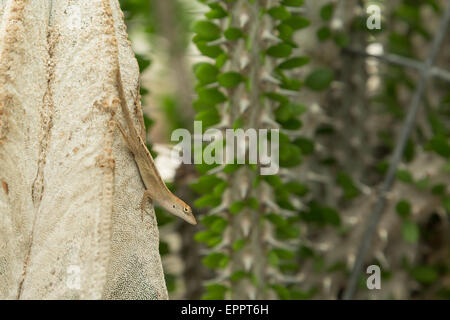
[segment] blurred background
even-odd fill
[[[353,299],[450,299],[450,28],[441,22],[450,3],[446,0],[399,0],[381,1],[353,0],[216,1],[180,0],[120,0],[128,28],[128,32],[141,69],[141,91],[149,144],[162,174],[177,195],[191,205],[200,223],[194,228],[156,209],[160,229],[160,249],[171,299],[341,299],[349,288],[353,267],[364,237],[373,239],[364,251],[362,272],[357,274]],[[280,128],[280,172],[273,176],[260,176],[254,167],[242,165],[178,165],[169,158],[172,131],[177,128],[192,130],[194,120],[203,121],[203,128]],[[395,181],[386,193],[381,219],[372,230],[366,226],[380,200],[392,156],[396,149],[401,151],[400,162],[393,169]],[[415,96],[421,100],[415,123],[403,148],[398,141]],[[381,271],[381,290],[368,290],[366,267],[377,264]],[[433,40],[444,34],[436,59],[430,60]],[[366,12],[371,4],[380,9],[381,28],[376,28],[376,11]],[[423,91],[420,82],[423,69],[431,74]],[[426,59],[434,64],[424,68]]]

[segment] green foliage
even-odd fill
[[[292,46],[288,44],[284,43],[282,43],[280,44],[274,45],[267,49],[267,55],[277,58],[285,58],[290,56],[292,52]]]
[[[343,193],[344,198],[348,200],[356,197],[360,195],[360,191],[359,190],[355,185],[351,177],[347,174],[343,172],[341,172],[337,174],[337,184],[342,188],[344,195]]]
[[[405,220],[403,223],[402,229],[402,233],[404,238],[406,242],[412,243],[416,243],[419,239],[420,232],[419,228],[417,224],[410,220]]]
[[[317,201],[311,201],[309,205],[309,210],[301,212],[301,216],[303,220],[309,223],[317,224],[323,226],[327,225],[338,226],[341,224],[340,216],[338,212],[333,208],[320,205]]]
[[[420,266],[412,269],[410,272],[413,278],[420,283],[427,285],[434,283],[438,278],[438,273],[435,268],[434,268],[430,266]]]
[[[219,27],[215,24],[209,21],[198,21],[194,24],[193,29],[193,31],[197,34],[196,39],[196,41],[210,41],[218,39],[221,35],[221,31]]]
[[[223,73],[218,76],[218,84],[225,88],[230,88],[235,87],[239,84],[244,80],[243,76],[240,73],[236,72],[225,72],[227,73]]]
[[[396,211],[401,217],[406,218],[410,215],[411,207],[410,203],[409,202],[405,200],[402,200],[398,202],[396,206]]]
[[[295,57],[286,60],[279,65],[278,68],[281,69],[292,69],[296,68],[301,67],[309,63],[310,59],[307,57]]]
[[[321,8],[319,12],[320,19],[322,20],[322,25],[317,29],[316,36],[320,42],[324,42],[330,39],[333,39],[335,44],[339,47],[347,47],[350,41],[349,35],[344,31],[332,29],[329,25],[334,15],[335,11],[335,3],[331,2],[324,4]],[[364,25],[365,29],[365,21],[361,23]]]
[[[381,81],[377,90],[366,90],[369,108],[361,109],[369,113],[366,121],[386,121],[386,126],[380,125],[375,146],[371,145],[374,139],[363,140],[366,162],[361,175],[352,172],[335,150],[327,150],[326,140],[342,140],[342,115],[353,115],[354,105],[351,113],[341,109],[345,106],[335,103],[346,73],[355,74],[360,71],[338,69],[341,63],[345,65],[343,53],[325,68],[315,56],[304,56],[303,44],[295,39],[295,32],[306,28],[311,24],[307,16],[315,16],[315,35],[324,48],[346,48],[358,39],[383,44],[383,51],[419,60],[417,43],[426,44],[433,36],[434,31],[425,20],[442,12],[438,1],[401,0],[391,11],[383,13],[383,30],[367,31],[365,9],[351,24],[338,29],[330,23],[335,17],[341,19],[337,1],[325,2],[316,12],[300,13],[292,8],[303,6],[303,0],[287,0],[271,2],[271,7],[264,7],[261,2],[249,1],[239,8],[233,0],[205,1],[207,13],[193,24],[178,4],[175,13],[184,27],[177,29],[191,39],[205,59],[194,65],[196,99],[193,104],[196,114],[195,120],[203,121],[203,130],[220,124],[233,129],[250,127],[249,116],[255,109],[259,120],[263,114],[280,126],[280,165],[284,174],[260,177],[256,166],[232,164],[222,167],[204,164],[196,165],[200,178],[190,186],[198,196],[194,211],[202,209],[207,213],[200,219],[202,228],[195,236],[195,240],[207,247],[209,254],[203,257],[202,263],[220,274],[233,270],[228,281],[206,286],[203,299],[222,299],[234,296],[236,287],[242,282],[257,287],[263,283],[263,290],[258,290],[259,295],[271,290],[281,299],[311,299],[319,292],[318,288],[304,288],[300,285],[284,285],[270,278],[258,278],[252,268],[247,271],[235,256],[264,252],[259,259],[282,275],[295,275],[308,265],[317,275],[348,274],[344,259],[332,261],[310,241],[320,239],[319,234],[334,232],[344,239],[354,230],[343,223],[344,210],[354,209],[367,194],[360,181],[372,188],[371,193],[376,194],[379,182],[387,171],[391,154],[396,145],[399,128],[408,111],[404,106],[416,89],[416,76],[412,70],[379,62],[376,73]],[[437,175],[448,175],[450,171],[450,94],[438,101],[437,90],[424,99],[423,118],[409,139],[402,157],[402,165],[397,169],[395,185],[433,199],[429,210],[450,213],[450,193],[444,179],[437,179],[426,170],[417,170],[417,160],[425,151],[432,159],[441,158],[445,163]],[[414,194],[402,194],[400,198],[388,199],[395,208],[401,239],[412,247],[434,249],[436,238],[431,241],[423,211],[418,224]],[[448,261],[433,265],[408,261],[403,266],[421,287],[438,287],[441,296],[450,296],[449,289],[440,284],[439,278],[448,275]],[[127,19],[145,19],[141,27],[151,38],[161,30],[158,18],[151,14],[155,1],[120,0]],[[292,100],[300,90],[319,95],[333,85],[333,94],[320,95],[320,106],[332,120],[310,125],[311,107]],[[179,107],[173,97],[162,96],[160,103],[173,127],[183,127],[177,120]],[[255,250],[255,241],[239,230],[250,221],[251,232],[255,229],[284,245],[265,243]],[[251,26],[269,26],[265,33],[273,37],[260,41],[248,26],[242,25],[235,19],[241,14],[242,9],[248,16]],[[246,176],[250,191],[244,196],[237,196],[235,179]],[[234,107],[251,96],[255,91],[259,96],[243,113]],[[306,172],[316,171],[325,176],[323,181],[315,183],[303,180]],[[158,225],[170,223],[174,219],[157,208]],[[137,55],[141,73],[152,64],[148,57]],[[170,249],[167,243],[160,241],[160,254],[167,255]],[[174,290],[174,275],[165,275],[169,290]],[[394,270],[383,270],[383,281],[389,281],[388,275],[395,274]],[[146,115],[144,119],[147,130],[152,126],[153,120]],[[355,149],[353,145],[351,151],[345,150],[345,157],[351,158]],[[430,85],[442,85],[444,94],[448,86],[430,80]],[[244,58],[250,58],[249,66],[241,68]],[[248,8],[259,10],[254,17]],[[300,245],[286,250],[300,239]],[[141,88],[141,94],[147,94],[148,90]],[[299,170],[300,165],[311,166]],[[378,33],[383,33],[383,38],[377,38]],[[307,65],[313,59],[313,68]],[[365,277],[360,281],[365,286]]]
[[[213,285],[208,285],[206,288],[206,293],[202,298],[202,299],[207,300],[223,300],[225,299],[225,295],[228,290],[226,286],[218,284],[211,284]]]
[[[327,4],[326,4],[321,8],[320,13],[321,18],[325,21],[330,21],[333,15],[334,9],[334,5],[333,3],[329,3]]]
[[[249,62],[258,73],[262,73],[268,60],[274,62],[270,70],[265,70],[274,79],[278,80],[280,89],[295,91],[302,89],[302,81],[290,76],[292,72],[308,64],[310,59],[304,56],[293,56],[293,51],[297,46],[292,39],[294,32],[309,26],[309,20],[302,16],[291,12],[289,8],[301,6],[304,1],[288,0],[267,8],[255,3],[248,3],[249,7],[259,8],[260,17],[269,18],[274,23],[272,32],[281,40],[266,42],[252,36],[248,28],[233,20],[239,7],[235,6],[235,2],[221,1],[208,5],[210,10],[205,16],[206,20],[201,20],[193,24],[195,34],[193,41],[202,54],[216,61],[195,64],[194,70],[197,80],[196,89],[197,99],[193,104],[198,113],[195,119],[203,121],[203,128],[216,125],[224,115],[234,105],[235,93],[244,90],[250,97],[254,89],[262,87],[263,81],[255,83],[256,78],[251,78],[247,68],[230,67],[226,62],[238,59],[234,48],[240,43],[244,43],[248,54],[252,53],[252,47],[256,45],[261,48],[258,59]],[[257,189],[265,183],[274,189],[276,204],[282,208],[296,212],[289,198],[305,196],[310,190],[307,186],[293,179],[283,181],[277,176],[257,176],[257,167],[249,165],[226,164],[220,175],[207,175],[205,170],[201,170],[203,176],[191,186],[201,197],[194,203],[197,208],[216,208],[224,205],[224,194],[231,192],[230,185],[234,178],[246,174],[253,177],[252,187]],[[250,228],[266,228],[270,223],[275,227],[274,236],[282,241],[298,238],[300,217],[283,218],[279,212],[262,214],[264,198],[258,192],[241,198],[233,198],[222,211],[226,211],[228,215],[218,214],[210,214],[201,220],[205,228],[195,236],[196,240],[214,248],[218,248],[232,222],[239,221],[249,214],[262,216],[261,223]],[[269,90],[263,90],[260,95],[260,101],[270,103],[274,108],[275,120],[286,130],[297,130],[303,126],[299,117],[307,111],[307,106],[291,102],[289,95],[278,93],[276,86],[264,86]],[[280,167],[293,168],[301,164],[303,156],[314,153],[314,142],[304,137],[292,138],[280,133]],[[274,247],[267,252],[267,260],[284,272],[297,269],[295,263],[296,252]],[[209,267],[218,271],[234,261],[219,248],[203,259],[203,263]],[[237,254],[253,244],[244,235],[232,239],[231,247],[233,254]],[[251,272],[237,271],[232,274],[232,282],[248,281],[255,283],[265,279],[255,279]],[[232,117],[230,125],[235,128],[246,128],[248,119],[245,113]],[[321,209],[327,223],[336,225],[340,223],[335,211],[325,207]],[[204,298],[222,297],[228,290],[224,287],[209,287]],[[209,192],[221,185],[220,193]],[[271,288],[280,294],[283,294],[276,285]],[[261,108],[255,103],[250,108]],[[259,109],[262,114],[268,110]],[[220,41],[225,45],[217,45]]]
[[[228,265],[229,257],[222,253],[213,253],[203,258],[202,262],[208,267],[212,269],[224,268]]]
[[[305,85],[315,91],[321,91],[329,87],[329,86],[334,79],[334,73],[331,69],[327,68],[320,68],[315,70],[309,74],[305,81]]]

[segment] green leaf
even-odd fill
[[[199,50],[201,53],[202,54],[206,56],[214,59],[220,56],[224,53],[223,49],[219,46],[217,45],[213,46],[209,46],[209,45],[203,42],[197,42],[196,45]]]
[[[221,34],[221,30],[220,29],[217,25],[210,21],[209,21],[201,20],[203,21],[198,21],[194,24],[193,29],[194,32],[202,39],[208,41],[216,40],[216,39],[220,38]]]
[[[282,133],[279,133],[279,144],[280,150],[284,150],[280,154],[280,167],[293,167],[298,165],[302,162],[302,157],[301,150],[296,146],[291,143],[289,137]]]
[[[284,260],[292,259],[295,257],[295,253],[289,250],[283,249],[274,249],[270,251],[273,252],[277,255],[277,256],[279,259]]]
[[[227,182],[224,181],[214,187],[213,194],[218,197],[221,197],[224,192],[228,186]]]
[[[232,127],[233,130],[242,129],[243,129],[244,123],[244,119],[241,117],[240,117],[234,121]]]
[[[205,194],[210,193],[213,188],[220,183],[224,181],[223,180],[214,175],[207,175],[200,177],[197,182],[190,185],[191,188],[198,193],[203,194]]]
[[[254,210],[258,210],[259,208],[259,201],[254,197],[250,197],[248,200],[247,198],[246,205],[249,207]]]
[[[406,220],[403,222],[402,229],[402,233],[404,238],[406,242],[413,243],[417,243],[420,233],[419,228],[416,223],[410,220]]]
[[[443,172],[448,173],[450,173],[450,161],[448,162],[445,164],[444,164],[442,168]]]
[[[149,59],[142,55],[137,54],[135,55],[138,62],[140,73],[141,73],[145,70],[150,66],[151,62]]]
[[[290,291],[286,287],[279,285],[271,285],[272,289],[276,292],[280,300],[290,300],[291,298]]]
[[[215,196],[210,194],[208,194],[196,200],[194,204],[196,208],[214,207],[218,206],[221,202],[221,198]]]
[[[330,207],[321,206],[318,202],[314,201],[309,202],[309,210],[301,212],[301,217],[304,221],[317,224],[323,226],[328,224],[338,226],[341,224],[339,213],[334,209]]]
[[[398,180],[399,180],[406,183],[412,183],[414,180],[410,172],[406,170],[398,170],[396,174]]]
[[[206,18],[211,19],[220,19],[225,17],[229,14],[219,5],[212,7],[212,9],[208,12],[205,15]]]
[[[226,255],[222,253],[213,253],[209,255],[202,259],[203,264],[208,267],[212,269],[218,269],[225,268],[227,265],[229,261],[229,256]]]
[[[376,168],[378,172],[378,173],[382,174],[386,174],[387,170],[388,172],[389,163],[385,161],[380,161],[382,162],[378,163]]]
[[[315,91],[320,91],[325,89],[329,87],[331,83],[334,79],[334,71],[328,68],[318,68],[309,74],[305,81],[305,85]]]
[[[144,113],[143,117],[144,119],[144,124],[147,132],[153,125],[154,123],[154,120],[149,117],[149,116]]]
[[[288,105],[290,104],[282,104],[276,109],[275,113],[275,117],[278,122],[281,122],[286,121],[290,119],[292,115],[290,106]]]
[[[317,293],[318,289],[317,288],[313,288],[307,291],[291,290],[291,292],[290,292],[292,300],[310,300],[314,298],[314,297]]]
[[[223,300],[225,299],[225,295],[228,290],[226,286],[218,284],[211,284],[213,285],[208,285],[206,288],[206,294],[202,296],[202,299],[207,300]]]
[[[159,227],[160,226],[166,225],[169,223],[173,222],[174,220],[174,219],[173,215],[170,215],[167,213],[162,209],[158,207],[155,207],[155,212]]]
[[[217,215],[213,214],[214,215],[205,215],[201,218],[201,222],[207,227],[209,228],[210,227],[218,220],[222,220],[223,218]]]
[[[282,146],[284,147],[279,149],[284,151],[280,154],[280,166],[284,168],[290,168],[294,167],[298,165],[302,162],[302,156],[301,151],[297,146],[290,144],[289,144]]]
[[[291,16],[290,12],[283,6],[276,6],[278,7],[273,7],[271,8],[267,11],[269,15],[271,15],[274,19],[283,20],[289,19]]]
[[[334,34],[333,38],[336,45],[342,48],[347,47],[350,41],[350,37],[346,33],[342,32],[338,32]]]
[[[216,66],[209,63],[200,63],[194,66],[194,70],[196,77],[199,81],[201,85],[204,85],[212,83],[217,81],[217,76],[219,72],[218,68]]]
[[[418,266],[420,267],[416,267],[411,270],[411,274],[414,279],[419,282],[426,285],[434,283],[438,279],[439,275],[435,268],[428,266]]]
[[[323,42],[331,37],[331,31],[328,26],[324,26],[320,28],[319,28],[316,33],[318,40]]]
[[[450,145],[446,136],[440,135],[436,135],[438,136],[433,137],[427,145],[425,150],[431,150],[445,158],[450,158]]]
[[[301,245],[299,250],[299,254],[300,258],[304,259],[313,258],[315,255],[314,250],[310,247],[303,245]]]
[[[289,103],[289,99],[287,98],[283,95],[273,92],[267,92],[269,93],[265,93],[265,97],[266,97],[274,101],[278,102],[282,104],[286,104]]]
[[[235,214],[241,212],[245,205],[243,201],[236,201],[231,204],[229,209],[230,213]]]
[[[297,30],[308,27],[310,25],[310,21],[307,19],[303,17],[299,16],[292,16],[292,17],[284,21],[284,23],[285,23],[291,27],[292,29]]]
[[[276,28],[278,31],[278,38],[279,38],[285,41],[290,41],[294,32],[294,29],[287,24],[285,23],[280,23]]]
[[[270,251],[267,257],[268,261],[269,264],[275,267],[277,267],[279,264],[279,259],[276,253],[272,251]]]
[[[282,44],[275,45],[267,49],[267,54],[270,56],[277,58],[285,58],[291,55],[292,51],[292,47],[289,45],[284,43],[280,43]]]
[[[168,243],[163,241],[160,241],[159,246],[159,251],[161,256],[166,255],[170,252],[170,249]]]
[[[212,126],[220,122],[221,118],[219,112],[214,108],[208,110],[202,111],[197,114],[195,118],[196,121],[201,121],[202,123],[202,129],[204,132],[207,128]]]
[[[237,270],[239,271],[236,271],[230,276],[230,280],[234,282],[241,280],[247,277],[248,275],[245,271],[241,270]]]
[[[300,137],[300,138],[295,139],[293,143],[298,146],[301,150],[302,154],[307,155],[314,153],[315,149],[315,145],[314,141],[309,139]]]
[[[278,227],[283,227],[287,225],[287,221],[281,216],[277,214],[272,213],[265,216],[265,218],[271,222],[273,224]]]
[[[280,3],[282,3],[282,5],[294,7],[299,7],[303,5],[304,1],[305,0],[284,0]]]
[[[296,91],[300,89],[302,85],[303,84],[301,80],[296,79],[292,78],[284,78],[282,83],[280,86],[281,88],[293,91]]]
[[[444,196],[442,200],[442,205],[447,212],[448,213],[450,214],[450,196]]]
[[[430,182],[430,178],[428,177],[424,177],[426,178],[419,179],[419,180],[415,182],[415,184],[417,187],[419,189],[424,191],[428,189],[429,187]]]
[[[218,69],[222,68],[226,62],[229,58],[227,54],[225,53],[221,53],[220,55],[216,57],[216,62],[215,64]]]
[[[299,237],[300,233],[300,229],[296,225],[292,224],[288,224],[282,227],[278,227],[276,230],[276,234],[279,239],[284,240],[291,239],[295,239]]]
[[[337,174],[337,184],[343,189],[344,193],[344,198],[349,199],[355,198],[355,197],[359,196],[360,192],[358,188],[355,185],[351,177],[347,174],[343,172],[341,172]]]
[[[334,4],[332,3],[328,3],[321,8],[320,13],[320,18],[321,16],[322,20],[327,21],[331,20],[332,17],[334,12]]]
[[[278,68],[283,69],[292,69],[300,67],[305,65],[309,63],[310,59],[309,57],[295,57],[282,62],[278,67]]]
[[[216,233],[220,234],[224,231],[228,224],[228,221],[225,219],[221,217],[218,219],[211,225],[210,230]]]
[[[282,181],[280,177],[276,175],[265,175],[267,176],[263,176],[263,179],[275,189],[283,186],[283,185]]]
[[[410,162],[414,159],[415,151],[415,144],[413,140],[409,139],[407,142],[403,155],[405,159],[406,162]]]
[[[408,201],[404,200],[400,200],[397,204],[396,207],[396,211],[401,217],[405,218],[409,216],[410,215],[411,207],[410,203]]]
[[[235,172],[242,166],[241,164],[233,163],[229,163],[224,167],[223,172],[227,174],[231,174]]]
[[[226,30],[225,30],[224,34],[226,39],[231,41],[236,40],[244,36],[243,35],[243,34],[241,30],[242,29],[231,27]]]
[[[323,207],[322,210],[325,222],[328,224],[336,226],[338,226],[341,224],[341,220],[339,214],[335,209],[328,207]]]
[[[241,240],[237,240],[233,243],[232,248],[234,251],[238,251],[242,249],[244,246],[246,242],[244,239],[239,239]]]
[[[207,104],[214,105],[225,102],[227,99],[225,96],[219,89],[215,88],[202,88],[197,91],[199,99],[203,102]]]
[[[218,77],[218,81],[220,85],[226,88],[231,88],[236,86],[243,81],[243,78],[241,74],[237,72],[229,72],[221,74]]]
[[[444,184],[438,184],[434,186],[433,186],[431,191],[433,195],[442,195],[444,194],[446,189],[446,185]]]
[[[198,242],[203,243],[210,247],[213,247],[217,245],[222,242],[222,236],[210,230],[207,230],[196,233],[194,237],[194,240]]]
[[[285,188],[291,193],[292,193],[298,196],[305,196],[309,191],[308,187],[307,186],[300,183],[298,182],[292,181],[285,184]]]

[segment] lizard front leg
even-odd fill
[[[134,103],[136,112],[140,123],[141,129],[140,135],[143,141],[146,142],[146,134],[147,134],[145,125],[143,112],[140,100],[140,79],[139,79],[135,97],[134,98]]]
[[[126,132],[124,128],[118,120],[115,120],[115,124],[119,129],[123,137],[127,144],[127,145],[133,153],[133,155],[136,151],[136,149],[133,141],[131,137]]]
[[[153,204],[153,200],[149,190],[145,190],[141,203],[142,220],[144,220],[144,213],[149,213],[146,211],[146,207],[147,201],[148,199],[152,205]]]

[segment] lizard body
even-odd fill
[[[145,143],[145,128],[143,133],[139,134],[136,128],[127,105],[125,94],[122,82],[120,68],[117,73],[117,83],[121,109],[125,119],[129,131],[129,135],[119,121],[115,121],[118,127],[133,155],[139,170],[141,178],[146,188],[141,204],[141,208],[144,212],[147,199],[156,201],[165,209],[176,216],[186,221],[191,224],[197,224],[196,220],[189,205],[184,202],[173,194],[167,187],[161,177],[157,169],[152,156],[149,151]]]

